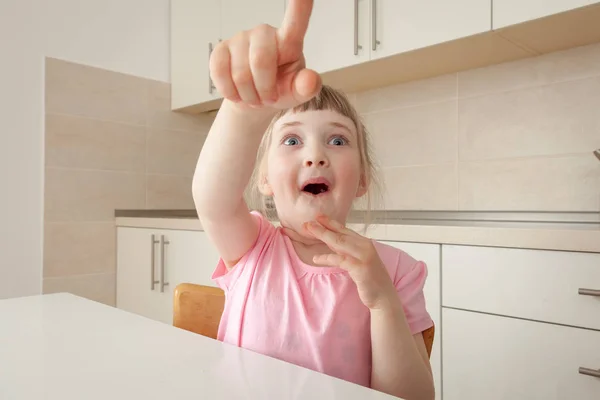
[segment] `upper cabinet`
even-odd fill
[[[221,28],[220,33],[222,39],[226,39],[230,38],[242,30],[248,30],[256,26],[264,23],[275,27],[279,27],[283,18],[286,0],[255,0],[251,1],[245,0],[220,0],[221,5],[220,24]]]
[[[481,0],[456,0],[452,1],[444,0],[371,0],[369,27],[370,36],[368,45],[371,50],[371,58],[375,59],[390,56],[481,33],[491,31],[491,1]]]
[[[324,82],[346,91],[358,91],[500,63],[600,41],[600,32],[596,24],[600,16],[600,0],[315,0],[304,44],[304,53],[308,67],[322,74]],[[172,109],[187,112],[203,112],[217,109],[222,99],[209,77],[209,54],[219,41],[263,23],[279,27],[283,19],[288,0],[171,0],[171,63]],[[548,20],[539,18],[552,15]]]
[[[330,0],[322,1],[318,0],[314,2],[311,18],[304,42],[304,53],[306,61],[308,67],[322,73],[331,71],[364,62],[370,60],[369,31],[369,8],[370,0]]]
[[[172,109],[179,109],[216,100],[220,98],[211,81],[208,67],[210,52],[221,36],[220,13],[221,15],[220,0],[171,0],[171,52],[170,67],[171,71]]]
[[[572,10],[581,7],[593,4],[599,2],[596,0],[493,0],[493,29],[498,29],[512,25]]]

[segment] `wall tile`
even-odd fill
[[[115,247],[115,227],[114,222],[98,223],[56,223],[46,222],[44,229],[44,277],[57,277],[82,274],[107,273],[114,273],[116,252]]]
[[[175,130],[182,130],[207,134],[214,120],[214,116],[206,115],[208,114],[195,115],[186,114],[181,112],[173,112],[171,109],[171,85],[167,83],[155,81],[149,81],[148,126],[155,128]]]
[[[600,75],[600,44],[591,45],[548,54],[536,57],[466,71],[458,73],[458,93],[459,97],[475,96],[495,92],[506,91],[531,87],[552,83],[589,77]]]
[[[115,273],[107,273],[104,274],[76,275],[68,277],[48,278],[43,279],[43,293],[45,294],[66,292],[111,306],[116,306],[116,277]]]
[[[600,146],[600,114],[597,109],[600,102],[600,77],[549,85],[542,87],[459,100],[459,152],[461,160],[473,160],[544,155],[553,155],[578,152],[587,153]]]
[[[195,209],[192,194],[192,178],[172,175],[147,175],[147,209]]]
[[[74,116],[48,114],[46,118],[46,149],[45,160],[46,166],[92,169],[133,171],[138,172],[145,172],[145,156],[146,136],[144,127],[104,121]]]
[[[373,138],[373,146],[376,157],[382,167],[433,164],[456,162],[457,158],[457,107],[456,100],[436,103],[369,114],[363,119]]]
[[[456,98],[456,74],[451,74],[438,77],[381,88],[358,93],[356,95],[356,103],[358,108],[361,113],[366,113],[384,110],[447,100]]]
[[[114,221],[114,209],[133,208],[139,209],[145,206],[145,180],[143,174],[119,172],[80,170],[75,170],[47,167],[45,179],[45,218],[46,222],[87,221]]]
[[[457,171],[456,164],[439,164],[441,165],[385,168],[383,174],[385,189],[385,209],[432,210],[456,210],[458,201],[457,184]]]
[[[147,172],[153,174],[170,174],[186,176],[193,176],[199,155],[205,140],[206,136],[195,132],[175,131],[148,128]]]
[[[83,116],[111,121],[128,123],[138,125],[146,125],[148,90],[147,80],[141,78],[65,61],[46,58],[46,82],[45,105],[47,113]]]
[[[460,210],[488,210],[591,211],[600,211],[598,207],[600,200],[600,164],[590,155],[525,159],[464,163],[460,164]]]

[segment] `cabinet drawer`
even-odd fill
[[[600,290],[600,254],[518,249],[444,245],[442,249],[442,305],[444,306],[582,327],[600,329],[600,297],[578,294],[579,288]]]
[[[598,400],[600,392],[600,378],[579,373],[579,367],[594,369],[600,368],[600,332],[596,331],[450,309],[443,309],[443,400],[496,400],[513,399],[542,400]]]

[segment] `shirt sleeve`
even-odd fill
[[[427,266],[423,261],[418,261],[401,251],[398,260],[396,275],[394,279],[394,285],[399,296],[412,334],[419,333],[433,326],[433,321],[427,309],[424,291],[424,286],[428,275]]]
[[[223,259],[219,258],[218,262],[214,270],[211,278],[222,290],[227,291],[231,290],[242,273],[253,264],[255,264],[261,253],[267,245],[275,230],[274,225],[261,214],[256,211],[250,212],[259,224],[259,231],[255,242],[246,253],[232,268],[228,270]]]

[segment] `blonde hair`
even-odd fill
[[[268,198],[262,195],[258,189],[259,184],[265,173],[266,165],[266,154],[270,145],[274,126],[277,121],[289,112],[295,113],[299,112],[328,110],[336,112],[350,119],[355,125],[358,136],[358,146],[360,155],[361,171],[367,187],[366,194],[355,202],[354,208],[357,202],[364,201],[364,219],[365,229],[371,222],[371,212],[374,208],[374,204],[382,202],[382,187],[379,177],[377,165],[374,160],[369,133],[355,108],[344,93],[324,84],[319,94],[310,100],[291,109],[282,110],[274,116],[262,139],[257,155],[255,168],[246,193],[250,205],[257,204],[255,208],[269,218],[276,219],[276,213],[273,208],[268,206]]]

